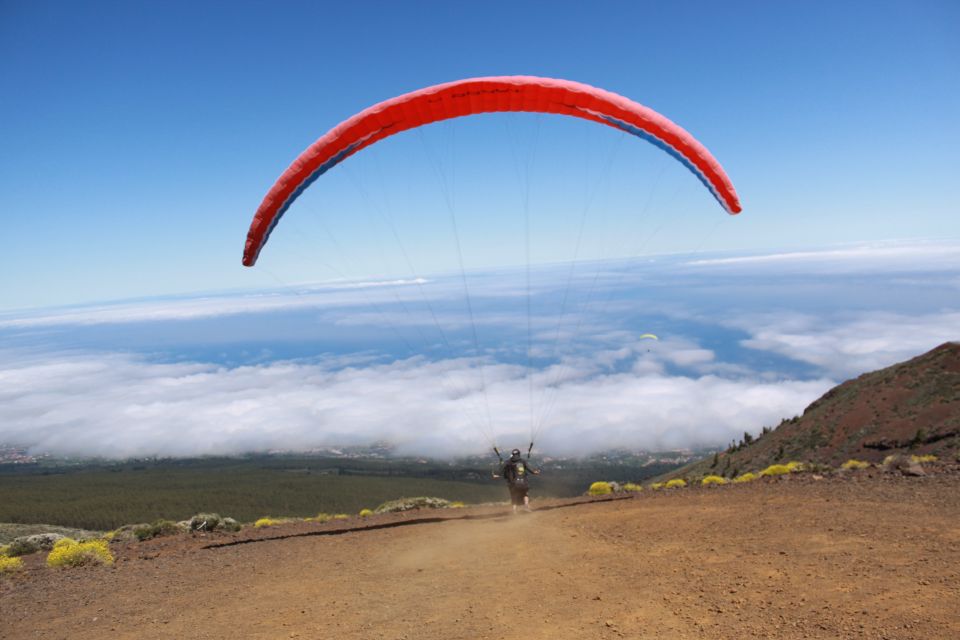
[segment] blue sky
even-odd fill
[[[455,3],[358,5],[323,3],[128,3],[5,2],[0,9],[0,74],[7,89],[0,105],[0,211],[8,238],[0,264],[1,306],[11,308],[269,284],[269,275],[240,268],[238,256],[251,215],[271,183],[298,153],[335,123],[376,101],[434,83],[478,75],[522,73],[575,79],[621,93],[661,112],[696,135],[723,162],[746,206],[735,232],[716,239],[711,248],[772,248],[867,240],[957,236],[955,172],[960,110],[960,10],[954,2],[738,3],[611,3],[604,8],[575,3],[484,3],[464,8]],[[537,126],[519,115],[466,120],[430,128],[422,134],[435,149],[456,138],[453,166],[460,177],[470,176],[494,202],[486,202],[465,181],[457,202],[475,205],[461,213],[468,220],[490,215],[493,228],[515,215],[518,191],[505,147]],[[694,181],[636,140],[618,150],[608,202],[627,213],[640,207],[661,170],[693,193],[682,215],[716,215]],[[594,151],[595,168],[619,134],[589,125],[544,118],[533,173],[570,175],[579,195],[588,179],[580,157]],[[421,194],[436,194],[438,186],[419,134],[408,134],[372,150],[384,173]],[[356,218],[366,205],[351,179],[333,173],[309,206],[324,218]],[[291,260],[278,245],[263,265],[287,281],[330,276],[317,265]],[[543,192],[557,192],[560,181],[542,178],[532,193],[531,210],[546,216],[555,204]],[[421,248],[429,268],[448,266],[449,236]],[[414,210],[400,212],[405,230],[428,220],[437,207],[423,195]],[[469,267],[516,259],[488,246],[465,255]],[[358,156],[343,166],[363,177],[373,175],[373,157]],[[667,238],[647,246],[646,251],[689,249]],[[554,239],[540,234],[537,247],[551,256]],[[289,220],[305,220],[305,209],[291,212]],[[370,240],[349,237],[351,249]],[[512,198],[513,213],[496,200]],[[388,178],[391,196],[403,195]]]
[[[960,142],[960,8],[954,2],[685,2],[409,4],[6,2],[0,6],[0,216],[6,236],[0,260],[1,439],[48,450],[115,455],[218,453],[392,438],[410,448],[449,454],[476,450],[489,435],[523,438],[531,423],[549,424],[553,449],[716,444],[796,413],[835,382],[911,356],[957,336],[960,283],[956,148]],[[253,270],[239,264],[246,230],[263,194],[297,154],[336,123],[377,101],[429,85],[475,75],[537,74],[576,80],[620,93],[662,113],[697,137],[720,160],[739,192],[745,212],[730,218],[683,167],[653,146],[608,128],[556,116],[497,114],[446,122],[392,137],[356,155],[322,177],[288,212]],[[478,332],[474,341],[445,191],[451,193]],[[530,225],[530,327],[526,315],[527,219]],[[635,339],[646,330],[663,335],[655,350]]]

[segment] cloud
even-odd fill
[[[370,290],[380,288],[390,290],[400,287],[426,284],[427,280],[419,278],[406,280],[334,283],[291,290],[287,288],[266,292],[148,300],[86,306],[68,309],[41,310],[33,312],[7,313],[6,318],[0,317],[0,328],[16,329],[68,325],[86,325],[188,320],[228,315],[273,312],[303,308],[370,304]]]
[[[880,269],[888,272],[902,270],[906,271],[956,268],[960,267],[960,243],[953,241],[933,241],[929,242],[894,242],[863,244],[827,249],[703,259],[688,261],[685,265],[695,267],[730,267],[800,269],[807,273],[823,271],[853,271],[865,269]]]
[[[481,452],[493,438],[502,443],[525,442],[542,417],[544,426],[537,446],[559,453],[584,454],[614,446],[653,448],[719,444],[798,412],[832,385],[830,380],[796,381],[673,376],[643,364],[646,355],[629,356],[637,365],[622,373],[597,373],[605,363],[579,363],[536,371],[530,379],[524,367],[462,359],[429,362],[419,358],[362,366],[346,366],[339,358],[227,368],[201,363],[174,364],[154,363],[129,355],[60,355],[21,358],[0,371],[0,439],[63,455],[140,456],[187,456],[281,449],[295,450],[385,440],[398,444],[401,451],[442,456]],[[530,418],[531,398],[535,405],[535,421]]]
[[[831,314],[817,316],[799,313],[777,313],[751,318],[748,323],[732,323],[749,332],[751,337],[740,342],[747,348],[769,351],[818,366],[830,376],[843,379],[888,366],[925,352],[945,342],[960,340],[960,310],[915,315],[889,312],[873,312],[850,315]]]

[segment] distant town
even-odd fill
[[[599,466],[648,466],[658,464],[681,465],[714,453],[716,448],[694,450],[686,449],[655,451],[616,449],[579,458],[552,455],[533,451],[539,462],[554,468],[562,468],[566,464],[575,463],[579,465],[586,463]],[[394,446],[387,443],[375,443],[368,446],[356,446],[316,448],[304,451],[272,450],[265,452],[269,456],[299,456],[352,459],[397,459],[424,464],[437,463],[429,458],[405,456],[397,453]],[[32,453],[25,447],[9,444],[0,444],[0,464],[74,464],[97,460],[92,458],[56,456],[49,453]],[[492,451],[489,455],[475,455],[449,461],[449,466],[459,466],[488,463],[493,455]],[[157,456],[146,458],[132,458],[131,460],[143,459],[156,460]]]

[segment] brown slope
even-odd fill
[[[736,450],[718,454],[715,465],[712,457],[670,473],[670,477],[699,477],[709,473],[730,476],[749,471],[758,471],[774,463],[794,460],[836,466],[851,458],[878,463],[892,453],[930,454],[952,459],[960,450],[960,343],[948,342],[910,360],[848,380],[832,389],[806,408],[802,416],[783,421],[778,427]]]
[[[389,640],[498,640],[515,635],[531,640],[650,638],[719,640],[732,638],[948,640],[960,635],[960,475],[952,473],[910,479],[869,472],[816,481],[808,475],[784,481],[672,492],[644,492],[634,498],[486,520],[459,520],[325,536],[303,536],[216,548],[201,548],[208,534],[162,540],[138,553],[123,553],[114,566],[56,570],[39,567],[0,580],[0,638],[50,640],[248,639]]]

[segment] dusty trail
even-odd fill
[[[960,475],[923,478],[812,481],[798,480],[640,496],[636,499],[487,520],[454,521],[320,537],[298,537],[211,549],[200,548],[210,540],[186,540],[150,553],[145,545],[114,567],[66,571],[33,571],[0,585],[0,638],[373,638],[431,640],[503,638],[522,630],[524,638],[958,638],[960,627]]]

